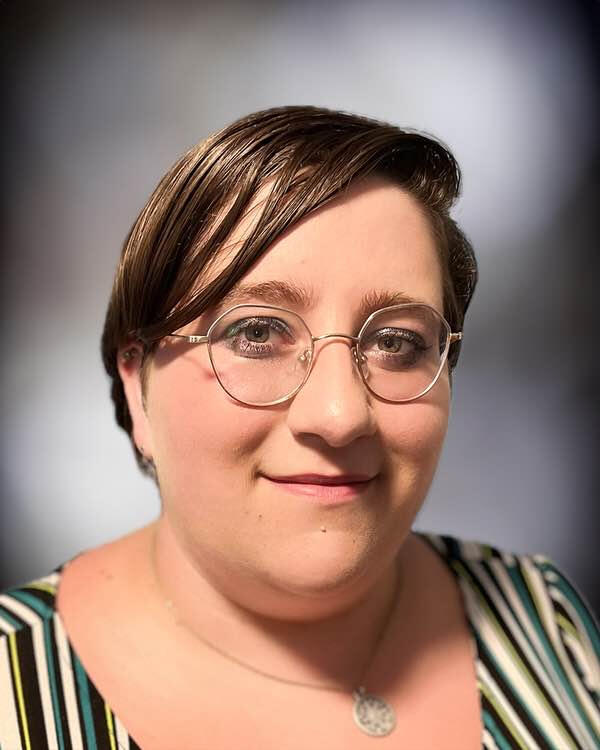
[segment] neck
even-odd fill
[[[245,667],[282,679],[309,685],[351,690],[369,681],[369,675],[376,670],[377,657],[393,624],[394,614],[398,606],[400,557],[389,562],[379,573],[348,586],[346,590],[312,597],[271,590],[267,583],[241,577],[237,582],[230,575],[224,583],[212,575],[185,550],[164,514],[149,530],[148,549],[157,597],[172,610],[174,625],[193,637],[191,641],[199,651],[211,646]]]

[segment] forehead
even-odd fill
[[[373,179],[353,186],[335,200],[310,214],[280,236],[233,290],[221,301],[220,309],[246,301],[255,300],[307,310],[321,305],[330,307],[341,305],[367,313],[373,309],[412,300],[428,303],[443,313],[443,301],[441,269],[433,235],[427,218],[415,199],[400,187],[391,183]],[[244,239],[241,233],[233,241]]]

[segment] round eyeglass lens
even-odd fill
[[[444,363],[449,343],[450,330],[445,320],[432,308],[426,305],[416,304],[385,309],[374,314],[361,332],[358,346],[361,354],[361,368],[367,385],[372,392],[385,399],[399,402],[413,399],[424,393],[436,380]]]
[[[270,307],[249,305],[233,308],[215,322],[209,331],[209,351],[215,373],[223,388],[234,398],[250,405],[268,405],[283,400],[297,391],[305,381],[309,370],[312,351],[312,341],[310,333],[303,320],[293,312]]]

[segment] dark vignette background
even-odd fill
[[[467,323],[465,344],[456,377],[452,419],[446,449],[419,527],[497,543],[510,550],[543,552],[555,558],[599,610],[599,429],[600,347],[598,343],[598,213],[600,154],[598,138],[598,4],[591,2],[391,2],[318,4],[314,2],[194,3],[180,2],[71,3],[0,3],[2,30],[2,314],[0,586],[43,574],[81,550],[148,522],[159,510],[153,485],[138,476],[126,440],[115,428],[99,355],[99,333],[120,243],[155,183],[180,152],[213,130],[252,110],[287,103],[311,103],[354,111],[434,132],[452,147],[464,169],[464,195],[456,214],[474,242],[481,265],[481,282]]]

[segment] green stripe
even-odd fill
[[[6,619],[17,631],[23,628],[23,624],[15,619],[6,608],[0,605],[0,613],[4,619]]]
[[[33,595],[27,592],[21,590],[17,590],[12,593],[13,598],[24,604],[34,611],[41,617],[47,619],[51,618],[53,615],[55,610]]]
[[[46,659],[48,667],[48,674],[52,698],[52,705],[58,741],[59,743],[59,750],[64,750],[65,748],[60,711],[57,682],[54,667],[53,655],[54,651],[51,634],[51,620],[54,610],[31,594],[21,590],[16,590],[11,592],[10,596],[23,604],[40,616],[43,624]],[[36,674],[38,681],[39,685],[39,676]]]
[[[501,716],[505,728],[510,732],[510,736],[523,750],[527,750],[524,740],[521,736],[503,707],[497,702],[488,685],[480,680],[479,686],[481,690],[495,709],[497,714]],[[484,723],[492,733],[496,742],[509,750],[513,750],[509,744],[504,745],[505,739],[504,733],[500,734],[500,731],[492,716],[487,713],[484,708],[483,713],[483,719]],[[490,723],[486,724],[486,718]]]
[[[71,654],[74,666],[78,688],[78,696],[84,722],[87,746],[88,750],[98,750],[97,745],[90,700],[88,679],[84,669],[76,654],[71,650]]]
[[[541,642],[544,650],[551,663],[555,673],[559,678],[561,684],[568,693],[572,702],[577,699],[555,651],[548,633],[541,619],[541,607],[536,594],[532,586],[517,569],[511,567],[507,569],[516,591]]]
[[[55,648],[51,634],[51,622],[48,620],[44,620],[44,638],[49,680],[52,698],[52,703],[56,729],[59,745],[59,750],[65,750],[65,746],[60,711],[60,706],[58,689],[53,657],[55,652]]]
[[[501,716],[507,727],[511,731],[511,735],[518,743],[523,750],[527,750],[527,745],[524,744],[525,741],[506,713],[506,711],[495,701],[488,685],[482,682],[482,690]],[[513,696],[518,695],[514,685],[483,640],[480,640],[481,648],[486,654],[501,676],[505,684],[511,688]],[[539,723],[536,721],[529,708],[524,701],[518,699],[518,704],[533,722],[540,733],[545,740],[548,747],[551,747],[549,740]],[[509,693],[503,691],[499,685],[498,690],[515,713],[520,722],[522,720],[514,706]]]
[[[569,697],[571,707],[575,710],[590,735],[594,736],[595,730],[578,698],[572,683],[562,665],[546,631],[541,620],[541,610],[536,593],[530,583],[525,578],[525,583],[532,599],[535,603],[537,611],[533,610],[527,600],[530,597],[523,597],[524,601],[530,614],[530,618],[537,629],[541,626],[543,629],[540,633],[546,652],[550,658],[554,668],[554,673],[559,678],[561,683]],[[542,577],[542,585],[547,591],[547,583],[543,577],[539,568],[536,564],[536,568]],[[556,613],[548,591],[548,596],[550,600],[550,605],[555,618],[556,618]],[[557,625],[559,633],[559,638],[562,642],[561,632]]]
[[[483,712],[483,723],[485,728],[489,731],[500,750],[513,750],[513,746],[508,742],[493,718],[485,709]]]
[[[559,626],[559,630],[567,631],[565,632],[574,638],[579,643],[583,646],[579,633],[572,622],[563,615],[561,614],[557,614],[556,621]]]
[[[538,697],[541,704],[546,707],[546,714],[548,718],[554,718],[555,728],[573,748],[570,732],[567,732],[564,723],[549,704],[547,699],[540,689],[539,684],[539,679],[535,673],[528,669],[515,650],[506,633],[509,628],[503,629],[492,613],[477,586],[471,582],[471,587],[478,598],[480,606],[485,613],[488,623],[492,627],[507,653],[511,665],[520,672],[523,678],[529,685],[531,689]],[[541,735],[549,742],[540,717],[535,716],[526,702],[522,701],[521,705],[536,726]],[[486,651],[507,684],[511,686],[513,693],[518,694],[515,686],[502,669],[481,637],[480,643],[485,647]],[[477,578],[480,587],[487,592],[484,583]],[[465,570],[464,574],[474,579],[475,575]]]
[[[600,634],[590,612],[578,592],[574,589],[566,578],[559,571],[550,566],[550,570],[557,575],[558,581],[546,582],[547,586],[555,586],[562,592],[574,608],[582,622],[589,637],[596,654],[600,656]]]

